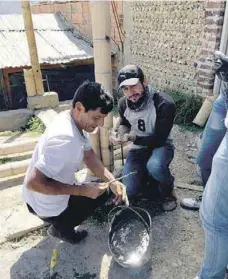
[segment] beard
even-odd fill
[[[132,102],[131,100],[127,99],[127,103],[128,107],[132,110],[138,111],[144,108],[144,107],[147,103],[149,92],[148,94],[148,89],[143,85],[144,90],[141,97],[139,98],[137,102]]]

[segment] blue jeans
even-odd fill
[[[202,279],[224,279],[226,267],[228,263],[228,131],[224,137],[213,159],[212,166],[212,170],[204,191],[200,212],[205,234],[205,254],[199,278]]]
[[[150,153],[147,148],[132,149],[130,150],[123,170],[123,174],[127,174],[133,171],[137,171],[137,174],[129,176],[123,179],[123,183],[126,187],[127,193],[130,200],[134,199],[140,191],[147,183],[149,181],[155,180],[155,184],[157,182],[158,187],[160,187],[162,192],[161,194],[166,197],[171,195],[173,189],[174,177],[170,174],[169,166],[174,156],[174,147],[172,143],[167,143],[163,146],[155,149]]]
[[[213,157],[217,150],[226,132],[226,128],[224,124],[224,120],[226,115],[227,108],[225,94],[221,93],[214,103],[213,108],[204,130],[200,148],[196,161],[200,169],[202,180],[205,186],[211,173],[212,161]]]

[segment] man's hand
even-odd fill
[[[136,139],[136,135],[132,133],[127,134],[126,136],[128,140],[129,141],[134,142]]]
[[[92,199],[95,199],[101,195],[108,189],[109,185],[108,183],[100,183],[90,182],[92,183],[85,184],[81,186],[81,196],[85,196]]]
[[[119,144],[123,144],[127,142],[128,141],[134,142],[136,140],[136,136],[132,133],[127,133],[122,135],[117,132],[113,133],[110,134],[109,139],[112,143],[112,144],[116,145]]]
[[[124,134],[122,135],[115,131],[111,131],[109,135],[109,139],[111,143],[115,145],[120,144],[122,144],[128,141],[128,134]]]
[[[126,193],[126,189],[125,185],[118,181],[116,181],[109,184],[110,190],[114,193],[115,197],[113,201],[113,202],[115,205],[119,205],[119,204],[123,203],[128,206],[129,206],[129,203],[128,198]]]

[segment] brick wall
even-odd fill
[[[53,13],[61,11],[66,18],[73,23],[73,24],[77,29],[91,38],[92,38],[91,10],[91,7],[89,1],[74,1],[76,2],[60,3],[42,3],[32,6],[32,13]],[[121,46],[121,41],[123,41],[123,35],[118,30],[118,26],[117,26],[113,9],[115,9],[117,13],[120,25],[123,26],[123,1],[114,1],[114,7],[110,3],[111,23],[111,31],[112,45],[115,46],[117,45]]]
[[[205,95],[212,95],[214,76],[212,72],[212,60],[214,51],[218,49],[221,35],[225,5],[221,0],[208,1],[128,1],[124,2],[124,25],[126,34],[125,45],[125,63],[133,62],[140,65],[144,70],[150,82],[159,90],[185,92],[190,93],[194,92]]]

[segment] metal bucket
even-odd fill
[[[151,218],[149,213],[145,210],[141,208],[135,207],[128,207],[124,206],[122,207],[117,207],[110,211],[108,218],[110,227],[109,232],[109,248],[112,255],[116,262],[120,265],[126,268],[135,268],[143,265],[148,262],[151,258],[152,239],[151,228]]]

